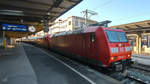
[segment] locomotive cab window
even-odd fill
[[[95,34],[93,33],[91,33],[90,39],[91,37],[91,42],[94,42],[95,40]]]
[[[104,32],[106,32],[109,42],[128,42],[127,38],[125,34],[125,32],[111,31],[107,30]]]

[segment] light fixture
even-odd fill
[[[0,14],[5,15],[13,15],[20,16],[24,16],[24,15],[23,11],[13,10],[0,10]]]
[[[0,12],[14,12],[19,13],[23,13],[23,11],[17,10],[0,10]]]
[[[47,12],[47,15],[50,15],[50,12]]]
[[[22,19],[19,21],[22,23],[25,21]]]
[[[44,22],[42,19],[41,22]]]

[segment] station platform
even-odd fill
[[[57,56],[61,57],[58,54],[56,57],[56,53],[54,57],[54,53],[49,53],[41,49],[31,45],[22,43],[21,44],[16,46],[17,47],[6,49],[8,50],[0,49],[0,84],[120,84],[120,82],[96,71],[89,68],[73,62],[65,59],[64,58],[62,59],[57,58]]]
[[[0,84],[37,84],[37,81],[36,76],[30,63],[22,46],[17,46],[14,48],[8,48],[7,50],[1,49],[0,50]]]
[[[150,55],[146,55],[138,54],[132,54],[133,57],[137,57],[141,58],[150,59]]]
[[[133,60],[138,63],[145,65],[150,66],[150,56],[141,55],[135,54],[133,54],[132,57]]]

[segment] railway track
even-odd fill
[[[136,75],[134,72],[130,71],[129,70],[126,76],[122,75],[124,74],[118,73],[111,75],[111,77],[119,81],[121,81],[122,84],[150,84],[150,81],[144,80],[140,77],[140,74]],[[142,77],[143,77],[143,76],[142,75]],[[145,77],[144,78],[145,80]]]
[[[146,57],[133,55],[131,56],[135,57],[145,59],[150,59],[150,57]]]
[[[127,79],[133,81],[130,83],[134,83],[133,82],[137,84],[137,83],[140,84],[149,84],[149,82],[146,82],[140,79],[138,79],[133,76],[126,76],[126,78],[129,78]]]
[[[117,74],[110,76],[120,81],[124,84],[150,84],[150,66],[136,63],[137,64],[133,64],[127,71],[127,73],[128,74],[124,75],[121,73],[115,73]]]
[[[131,79],[131,80],[139,82],[141,84],[150,84],[150,66],[137,63],[134,64],[128,69],[127,78]]]
[[[150,76],[145,73],[139,71],[134,69],[130,70],[129,69],[126,77],[134,81],[136,81],[141,84],[150,84]]]
[[[131,68],[136,69],[149,73],[150,71],[150,66],[141,64],[135,64],[131,66]]]

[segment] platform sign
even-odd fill
[[[14,31],[23,32],[27,32],[28,30],[28,26],[27,25],[23,25],[13,24],[2,24],[1,26],[3,31]]]

